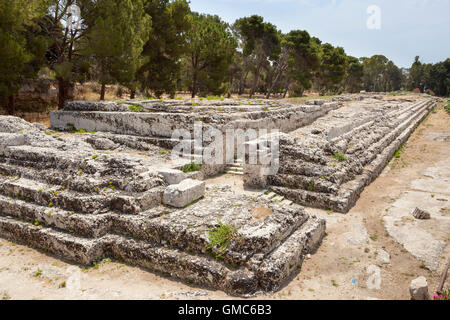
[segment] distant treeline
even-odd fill
[[[294,30],[284,35],[276,26],[256,15],[239,19],[231,25],[221,20],[218,16],[199,14],[191,11],[187,0],[1,0],[0,5],[0,98],[8,102],[10,112],[14,112],[14,97],[20,86],[21,79],[50,75],[58,80],[59,94],[59,107],[63,107],[71,85],[76,82],[96,81],[101,84],[100,99],[104,99],[106,84],[118,84],[129,89],[132,99],[138,91],[147,96],[161,97],[164,93],[173,96],[179,91],[189,91],[193,96],[247,94],[252,97],[256,94],[263,94],[268,98],[272,96],[301,96],[305,90],[313,89],[322,94],[336,94],[344,92],[413,90],[418,88],[423,92],[430,90],[437,95],[448,96],[450,91],[450,59],[436,64],[422,64],[417,56],[410,69],[401,69],[383,55],[359,58],[348,56],[343,48],[324,43],[304,30]]]

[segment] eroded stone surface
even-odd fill
[[[166,152],[167,144],[134,136],[97,132],[81,134],[47,131],[13,117],[0,117],[0,133],[3,138],[0,153],[0,236],[44,249],[50,253],[81,264],[91,264],[105,257],[115,257],[140,266],[167,273],[174,277],[220,289],[235,295],[248,295],[260,291],[277,290],[301,264],[304,256],[317,247],[325,233],[325,221],[309,216],[299,205],[267,200],[263,191],[256,197],[236,194],[227,187],[205,187],[204,182],[185,179],[178,184],[170,185],[170,179],[163,172],[176,172],[184,164],[172,162]],[[217,247],[210,247],[209,232],[219,226],[219,222],[232,227],[233,233],[229,235],[225,252]],[[187,198],[183,198],[184,209],[163,205],[164,193],[174,187],[186,191]],[[271,213],[255,219],[254,214],[256,207]],[[202,173],[195,172],[185,175],[202,177]]]

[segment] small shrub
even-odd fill
[[[313,192],[314,190],[315,192],[315,183],[313,179],[309,184],[308,186],[308,190]]]
[[[401,157],[401,154],[403,151],[404,146],[403,145],[401,146],[395,151],[394,158],[398,159],[399,158]]]
[[[444,106],[445,111],[449,114],[450,114],[450,100],[448,100],[446,106]]]
[[[132,112],[138,112],[138,113],[143,111],[143,107],[138,105],[132,105],[127,108]]]
[[[223,254],[226,250],[231,240],[235,234],[237,230],[233,227],[229,225],[224,224],[220,221],[218,222],[219,226],[215,227],[209,231],[209,240],[208,249],[213,250],[215,247],[218,251],[217,255],[216,253],[216,258],[221,258]]]
[[[201,165],[198,164],[193,161],[190,161],[192,162],[184,166],[182,171],[185,173],[196,172],[201,170]]]
[[[333,158],[340,162],[344,162],[348,160],[347,156],[344,154],[340,152],[338,152],[332,155]]]

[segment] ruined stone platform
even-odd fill
[[[283,132],[291,131],[311,123],[328,112],[341,106],[341,102],[328,102],[321,105],[298,105],[280,101],[269,100],[225,99],[210,100],[204,99],[193,99],[189,100],[128,100],[116,102],[100,102],[82,101],[68,102],[64,109],[50,113],[52,127],[66,131],[74,128],[89,131],[94,130],[98,131],[158,138],[164,140],[171,138],[175,129],[186,129],[193,131],[194,121],[200,121],[224,132],[227,128],[256,129],[278,129]]]
[[[429,113],[436,104],[433,100],[392,100],[388,101],[379,99],[367,99],[363,102],[353,102],[338,110],[331,111],[328,115],[320,118],[312,124],[298,129],[290,133],[280,135],[280,168],[277,174],[267,177],[266,186],[275,192],[299,204],[333,210],[337,212],[346,213],[355,204],[364,188],[378,176],[400,147],[405,143],[413,131]]]
[[[276,290],[297,273],[305,256],[316,249],[325,233],[325,222],[306,213],[302,207],[289,201],[271,197],[262,190],[257,197],[234,193],[229,187],[202,186],[203,172],[180,172],[186,162],[172,162],[167,150],[138,136],[107,132],[75,133],[51,131],[40,125],[27,123],[19,118],[0,116],[0,236],[35,247],[73,262],[88,265],[107,257],[115,258],[153,270],[159,271],[186,282],[219,289],[233,295],[247,296],[258,292]],[[215,246],[211,246],[211,231],[220,230],[221,225],[229,228],[225,238]],[[182,193],[174,206],[163,198],[174,191]]]

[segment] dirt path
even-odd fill
[[[317,252],[304,262],[301,272],[285,287],[277,293],[256,297],[264,299],[409,299],[408,287],[411,280],[421,275],[427,277],[431,293],[436,290],[444,258],[449,256],[449,230],[442,230],[432,225],[423,227],[434,236],[445,243],[446,248],[440,255],[440,265],[436,272],[427,270],[422,261],[415,258],[387,232],[383,218],[393,213],[407,192],[417,192],[414,182],[425,177],[424,171],[430,168],[438,172],[448,172],[448,160],[450,156],[450,117],[440,107],[437,113],[433,113],[422,123],[409,140],[399,158],[393,160],[378,179],[365,189],[355,207],[346,215],[315,209],[306,209],[327,219],[327,236]],[[0,299],[230,299],[225,293],[191,286],[138,268],[107,260],[89,269],[83,269],[32,249],[0,239]],[[450,203],[437,193],[422,191],[426,196],[422,202],[424,208],[432,207],[440,209],[442,217],[449,216]],[[226,183],[234,185],[237,190],[242,187],[239,177],[228,176],[212,179],[207,183]],[[383,264],[376,253],[379,248],[390,254],[390,264]],[[442,177],[436,176],[433,181],[437,185],[442,184]]]

